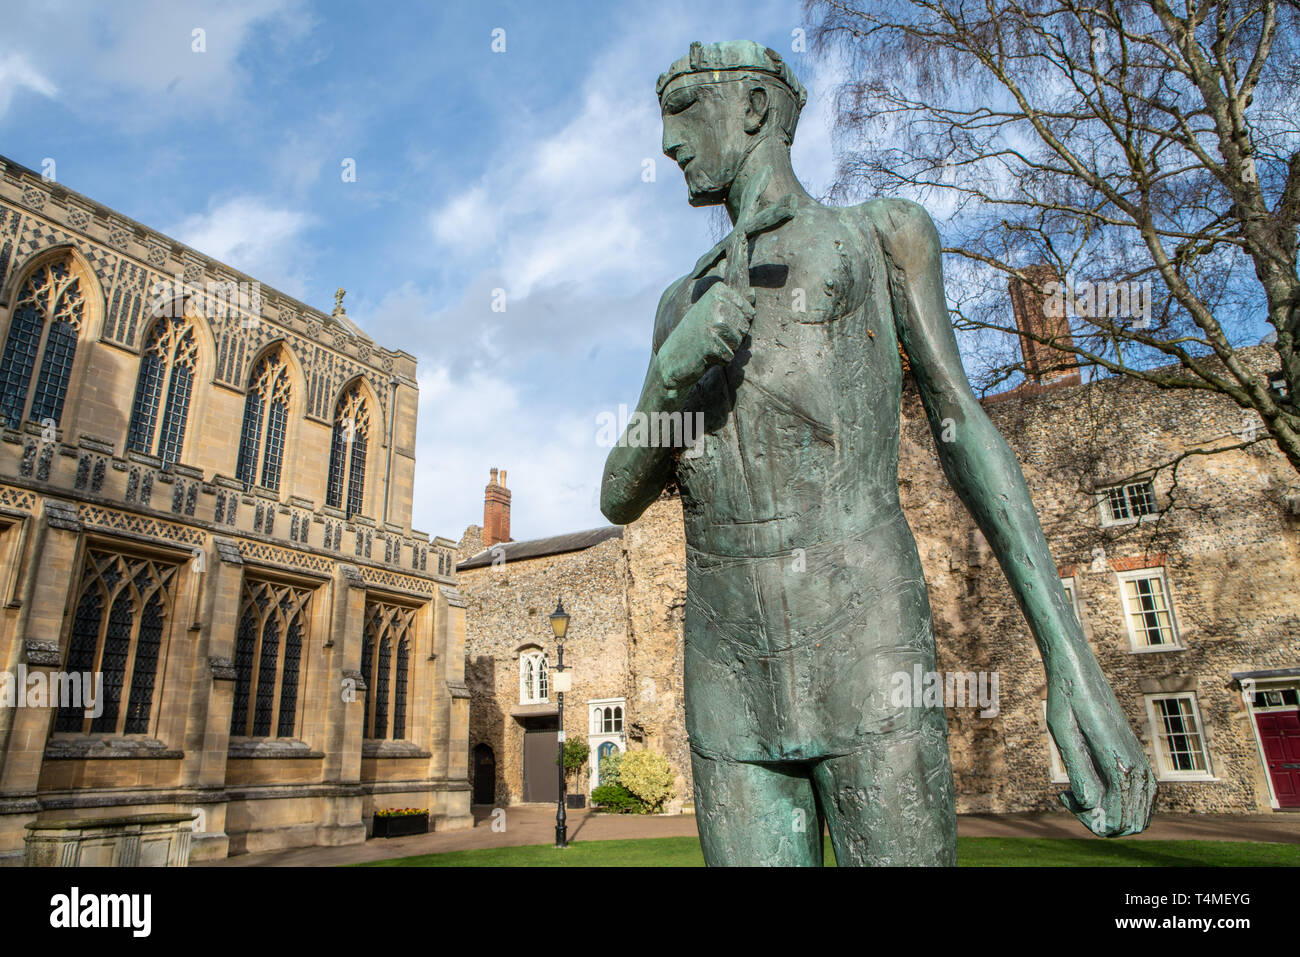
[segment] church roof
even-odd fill
[[[462,571],[491,565],[495,561],[508,562],[573,552],[587,549],[610,539],[623,537],[623,526],[610,526],[519,542],[503,542],[481,551],[457,565],[457,570]]]

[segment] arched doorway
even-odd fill
[[[474,749],[474,777],[473,804],[495,804],[496,771],[494,751],[487,743],[480,743]]]
[[[600,766],[603,759],[617,753],[619,749],[616,743],[607,741],[599,745],[597,749],[597,756],[596,765],[598,782],[603,783],[600,773]]]

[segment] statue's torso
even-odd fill
[[[705,436],[702,454],[680,457],[678,467],[690,544],[716,554],[759,556],[773,554],[867,528],[897,507],[897,458],[901,377],[883,257],[874,233],[857,227],[863,213],[808,204],[788,224],[753,237],[750,265],[756,310],[747,341],[731,364],[710,368],[687,398],[686,413],[703,412]],[[673,325],[725,270],[725,259],[701,279],[681,283],[668,303]]]
[[[889,693],[895,672],[934,665],[929,609],[914,543],[899,506],[897,480],[901,373],[883,253],[864,213],[806,204],[786,225],[753,237],[750,264],[756,311],[746,342],[730,364],[709,369],[688,396],[685,411],[704,413],[704,445],[700,454],[678,458],[688,557],[686,677],[688,727],[695,747],[751,760],[797,759],[847,751],[861,743],[860,735],[908,725],[917,717],[890,706]],[[722,261],[700,280],[682,282],[664,304],[672,326],[726,268]]]

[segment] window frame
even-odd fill
[[[236,617],[235,645],[232,658],[237,673],[231,711],[230,738],[259,741],[281,739],[295,740],[301,737],[305,715],[307,683],[316,585],[259,576],[246,577],[240,587],[240,602]],[[281,595],[288,590],[297,605],[296,614],[285,617],[285,627],[278,633],[268,734],[256,734],[258,694],[261,689],[266,624],[275,619],[281,606]],[[254,635],[249,667],[247,701],[244,707],[244,720],[238,732],[235,726],[237,712],[235,706],[238,697],[240,657],[239,646],[245,616],[251,609],[262,623]],[[285,718],[283,697],[287,668],[290,629],[295,616],[299,622],[297,670],[294,679],[295,699],[292,710],[292,726],[288,735],[279,733]],[[258,594],[268,589],[275,598],[263,613],[257,601]]]
[[[550,704],[549,664],[544,650],[536,649],[534,650],[521,652],[519,659],[519,689],[521,705]],[[526,664],[531,668],[525,673]],[[542,666],[539,670],[537,664]]]
[[[129,574],[114,583],[105,601],[101,595],[96,626],[97,634],[89,668],[73,664],[75,620],[82,601],[89,591],[104,586],[103,573],[109,566],[120,562],[128,572],[133,565],[149,563],[155,566],[155,585],[149,590],[150,599],[133,608],[128,647],[122,667],[122,684],[119,690],[113,728],[96,730],[94,725],[101,719],[82,716],[79,729],[60,728],[64,708],[52,708],[51,733],[82,738],[115,737],[148,739],[157,733],[166,685],[165,677],[178,613],[177,606],[186,558],[166,550],[124,548],[121,541],[89,537],[80,551],[74,591],[64,610],[61,628],[63,654],[60,666],[64,671],[89,671],[93,674],[104,674],[103,658],[108,646],[109,620],[116,602],[129,593],[138,594],[134,574]],[[155,655],[148,710],[144,718],[144,730],[127,731],[132,698],[136,688],[140,635],[146,607],[159,595],[161,600],[158,648]],[[108,691],[104,686],[100,692],[101,702]],[[93,569],[94,580],[87,582],[88,573]],[[107,560],[97,566],[96,556]]]
[[[199,368],[199,330],[196,316],[191,306],[173,315],[165,314],[149,325],[142,341],[124,446],[129,450],[158,457],[165,463],[181,463],[185,450],[185,445],[196,403]],[[136,414],[142,410],[141,398],[147,366],[150,359],[157,360],[156,394],[147,431],[141,427]],[[170,447],[169,435],[176,432],[178,441],[175,455],[164,454],[164,446]],[[154,351],[160,338],[165,338],[166,352]],[[187,372],[187,380],[182,386],[179,373]],[[176,426],[178,404],[184,409]]]
[[[363,645],[360,673],[366,686],[363,713],[362,741],[412,741],[418,702],[419,678],[417,669],[421,607],[373,594],[366,599],[363,615]],[[383,705],[383,735],[375,735],[375,729],[380,726],[379,706],[381,678],[385,687]],[[381,674],[382,650],[386,642],[388,653],[387,670]]]
[[[1199,705],[1198,695],[1195,691],[1147,693],[1143,695],[1152,741],[1157,781],[1193,781],[1212,782],[1218,780],[1213,771],[1213,763],[1208,742],[1208,734]],[[1191,717],[1194,723],[1204,770],[1174,770],[1168,758],[1163,736],[1163,720],[1155,703],[1162,700],[1184,700],[1190,702]]]
[[[16,424],[12,425],[0,414],[0,424],[7,428],[21,429],[30,424],[43,428],[43,419],[33,418],[36,400],[44,380],[53,329],[56,322],[64,322],[73,328],[72,346],[65,379],[58,384],[58,415],[43,417],[53,419],[55,430],[62,430],[65,413],[76,405],[87,353],[86,344],[92,342],[97,334],[100,291],[93,274],[73,247],[65,245],[39,252],[11,274],[18,278],[13,286],[0,346],[0,373],[4,373],[3,360],[13,334],[25,288],[38,272],[63,266],[70,277],[58,294],[53,315],[45,315],[44,310],[33,306],[39,326],[31,365],[23,385],[23,401]],[[61,315],[60,305],[64,296],[74,284],[79,301],[74,304],[75,322]]]
[[[1115,573],[1128,636],[1130,653],[1140,654],[1179,651],[1185,650],[1175,609],[1172,588],[1164,566],[1153,566]],[[1126,586],[1128,582],[1144,579],[1157,579],[1160,583],[1172,634],[1172,642],[1158,645],[1140,644],[1134,624],[1135,613],[1131,607]]]
[[[1095,492],[1095,499],[1099,512],[1102,527],[1113,527],[1137,524],[1158,517],[1161,511],[1152,479],[1139,480],[1102,487]],[[1120,490],[1124,497],[1126,507],[1131,510],[1133,498],[1127,490],[1143,486],[1148,490],[1152,511],[1117,519],[1112,512],[1110,501],[1110,493],[1115,490]]]
[[[371,414],[368,392],[362,387],[362,380],[354,380],[343,388],[334,405],[327,476],[326,504],[343,511],[348,519],[366,512],[366,490],[369,467],[369,439],[371,427]],[[344,425],[349,422],[353,424],[350,429]]]
[[[282,342],[277,346],[264,351],[251,367],[236,449],[235,477],[247,492],[257,489],[279,494],[286,482],[287,467],[291,460],[288,452],[294,423],[295,389],[298,379],[286,345]],[[279,425],[279,442],[273,456],[271,447],[277,406],[283,408],[283,420]],[[257,403],[256,423],[250,444],[249,418],[254,399]],[[264,365],[273,361],[279,365],[279,369],[263,377]],[[274,460],[274,485],[266,484]]]

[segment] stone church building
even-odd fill
[[[1060,573],[1086,635],[1160,780],[1157,810],[1249,813],[1300,809],[1300,483],[1282,455],[1267,441],[1241,451],[1199,455],[1262,433],[1262,426],[1226,399],[1197,391],[1164,391],[1124,376],[1083,383],[1076,371],[1055,369],[1029,338],[1022,338],[1028,382],[983,404],[1020,462]],[[676,773],[679,807],[692,801],[681,683],[685,548],[679,499],[668,493],[634,523],[526,542],[510,542],[504,473],[487,486],[484,529],[472,525],[460,544],[460,583],[469,605],[465,674],[471,694],[469,743],[476,802],[501,804],[554,798],[554,766],[528,754],[555,754],[556,706],[534,676],[555,660],[546,618],[560,596],[572,617],[564,653],[574,681],[565,703],[565,736],[585,735],[593,746],[660,749]],[[1057,810],[1066,775],[1047,731],[1042,660],[993,554],[942,474],[916,386],[908,379],[901,409],[900,496],[926,572],[948,716],[959,812]],[[1270,346],[1242,349],[1242,360],[1270,379],[1279,360]],[[1014,287],[1011,306],[1021,329],[1044,313]],[[621,728],[605,725],[605,706],[617,707]]]
[[[427,806],[436,829],[470,825],[467,768],[468,694],[463,683],[465,604],[455,588],[453,542],[411,529],[417,399],[414,357],[376,345],[337,307],[321,313],[13,162],[0,160],[0,703],[0,863],[20,863],[29,826],[148,814],[194,815],[193,860],[282,847],[363,841],[374,809]],[[84,675],[102,683],[94,705],[73,686]]]

